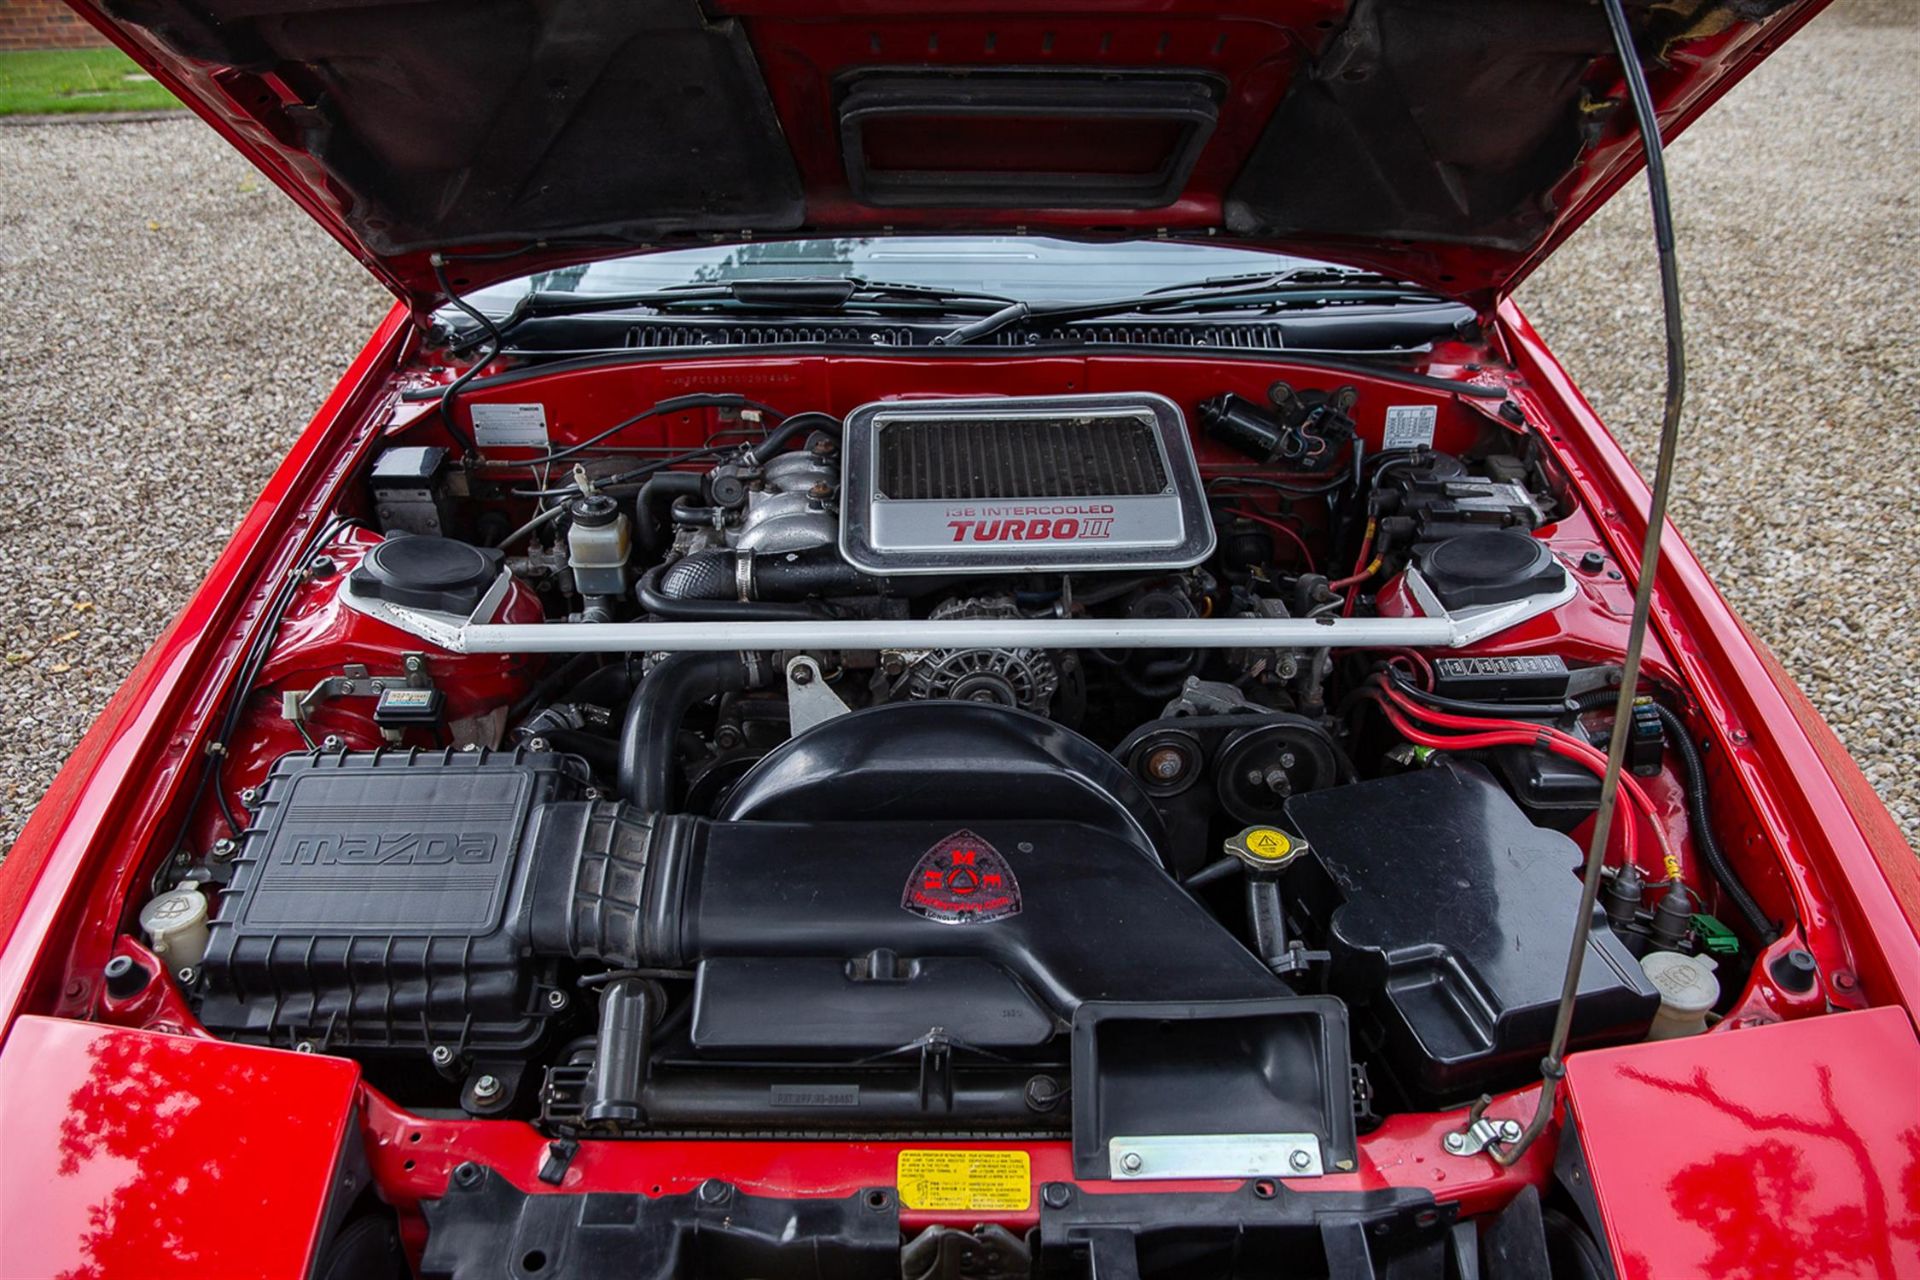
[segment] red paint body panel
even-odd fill
[[[1784,1280],[1788,1277],[1908,1277],[1920,1275],[1920,1042],[1899,1010],[1877,1009],[1712,1036],[1579,1054],[1569,1062],[1568,1091],[1597,1196],[1607,1221],[1619,1280],[1698,1276],[1727,1280]]]
[[[359,1070],[351,1061],[39,1017],[18,1021],[0,1055],[0,1199],[7,1215],[0,1229],[0,1276],[114,1280],[307,1275],[316,1256],[335,1196],[351,1200],[360,1188],[342,1161],[354,1132]]]

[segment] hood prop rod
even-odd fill
[[[1584,868],[1584,882],[1548,1053],[1541,1063],[1543,1082],[1535,1112],[1523,1132],[1510,1143],[1490,1143],[1485,1150],[1499,1165],[1511,1166],[1520,1160],[1550,1122],[1565,1072],[1564,1062],[1583,962],[1587,950],[1606,847],[1614,818],[1661,549],[1685,395],[1686,376],[1681,301],[1672,217],[1658,119],[1621,0],[1601,0],[1641,136],[1660,278],[1666,346],[1666,380],[1663,420],[1632,612],[1600,800]]]

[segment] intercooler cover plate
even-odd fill
[[[1185,568],[1211,555],[1215,541],[1184,416],[1173,402],[1150,392],[1042,397],[984,398],[875,402],[854,410],[844,424],[841,550],[852,565],[876,574]]]

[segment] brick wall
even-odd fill
[[[106,41],[61,0],[0,0],[0,51],[36,49],[76,48],[103,45]]]

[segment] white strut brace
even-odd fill
[[[343,584],[340,598],[346,606],[392,624],[443,649],[461,653],[531,653],[725,651],[799,651],[946,648],[1159,649],[1461,647],[1564,605],[1578,590],[1570,573],[1561,589],[1512,602],[1447,611],[1415,568],[1404,571],[1410,594],[1424,615],[1403,617],[1112,619],[1066,618],[705,621],[502,624],[488,622],[505,590],[493,591],[471,618],[413,609],[362,596]]]

